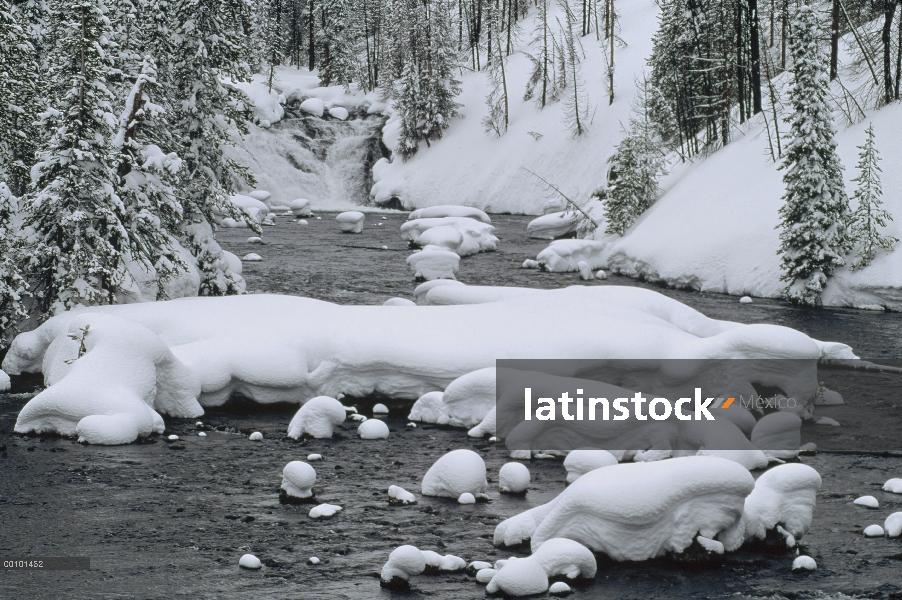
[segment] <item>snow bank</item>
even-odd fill
[[[604,450],[575,450],[568,453],[564,461],[564,466],[567,472],[567,484],[572,483],[584,474],[599,468],[607,467],[618,464],[617,458],[609,452]]]
[[[520,494],[526,491],[530,482],[530,473],[527,467],[521,463],[511,462],[507,462],[499,471],[499,490],[503,493]]]
[[[541,216],[531,221],[527,226],[527,234],[529,238],[540,239],[553,240],[564,237],[577,231],[579,220],[577,213],[566,211],[561,212],[555,212]]]
[[[496,400],[495,371],[493,366],[460,376],[449,384],[442,395],[441,412],[437,423],[457,427],[471,427],[480,423],[495,406]]]
[[[592,271],[607,266],[601,255],[606,246],[604,243],[592,240],[578,239],[568,239],[566,240],[556,240],[538,254],[536,259],[541,269],[556,272],[574,272],[579,270],[579,262],[585,262]]]
[[[337,215],[336,219],[342,232],[349,233],[362,233],[365,219],[364,213],[357,211],[347,211]]]
[[[43,371],[48,388],[27,404],[18,417],[17,432],[38,431],[75,435],[78,422],[86,416],[129,413],[136,424],[124,440],[158,430],[156,411],[182,418],[202,415],[200,405],[221,406],[235,391],[260,403],[296,402],[322,395],[364,397],[376,391],[397,399],[416,399],[426,393],[445,388],[458,377],[494,365],[496,357],[524,358],[641,357],[694,358],[714,356],[740,358],[854,358],[848,346],[819,342],[795,330],[771,325],[744,325],[710,319],[683,304],[647,289],[613,286],[576,287],[514,295],[492,302],[402,310],[380,306],[342,306],[305,298],[264,294],[180,299],[164,302],[89,307],[55,316],[36,329],[16,336],[2,366],[8,374]],[[77,343],[66,336],[91,323],[86,355],[68,366],[64,361],[77,355]],[[801,404],[813,400],[818,386],[814,374],[792,391]],[[426,345],[410,343],[409,331],[430,342]],[[276,314],[303,315],[303,319],[273,320]],[[476,416],[454,410],[449,413],[477,423]]]
[[[418,209],[411,212],[408,217],[408,221],[426,218],[463,217],[477,220],[488,224],[492,223],[490,217],[483,211],[472,207],[456,205],[440,205],[438,206],[431,206]]]
[[[486,469],[483,459],[475,452],[465,449],[458,449],[445,454],[432,465],[423,478],[422,487],[422,494],[426,496],[436,496],[456,498],[467,492],[476,496],[484,494],[488,486],[486,479]]]
[[[414,273],[417,280],[450,279],[455,279],[459,271],[460,256],[456,253],[437,246],[427,245],[421,250],[408,257],[406,263]]]
[[[422,552],[414,546],[408,545],[404,545],[397,548],[390,553],[388,560],[381,570],[381,582],[386,586],[399,584],[396,580],[407,582],[410,576],[420,574],[425,570],[426,564],[425,559]]]
[[[420,239],[428,230],[439,227],[453,229],[459,232],[462,238],[458,248],[455,252],[462,256],[466,256],[480,252],[496,250],[499,242],[498,238],[493,235],[494,227],[487,223],[468,217],[450,217],[422,218],[405,222],[400,229],[402,238],[416,245],[423,246],[428,245],[429,235],[425,241]],[[442,237],[449,235],[447,230],[443,229]],[[434,238],[437,234],[431,234]]]
[[[312,488],[316,481],[316,473],[314,468],[305,462],[299,461],[291,461],[283,469],[283,476],[281,489],[284,493],[279,495],[294,499],[312,499],[314,495]]]
[[[495,529],[495,543],[508,545],[529,538],[534,552],[547,540],[563,537],[576,541],[594,551],[604,553],[616,560],[645,560],[671,552],[680,553],[690,546],[697,534],[714,539],[721,532],[735,526],[741,518],[744,500],[754,488],[754,479],[744,467],[732,461],[714,457],[680,457],[664,461],[614,465],[589,472],[574,482],[551,502],[504,521]]]
[[[319,396],[306,401],[292,419],[288,428],[288,437],[298,439],[304,435],[319,439],[332,437],[334,428],[344,422],[346,415],[345,407],[337,399],[326,396]]]

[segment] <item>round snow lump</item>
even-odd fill
[[[882,537],[886,534],[884,528],[877,524],[872,524],[865,528],[863,532],[866,537]]]
[[[564,461],[564,466],[567,471],[567,476],[566,480],[568,484],[572,483],[584,474],[596,469],[616,465],[618,464],[617,458],[612,454],[605,450],[574,450],[568,453]]]
[[[792,563],[792,572],[807,571],[813,571],[817,569],[817,564],[815,560],[809,556],[799,556]]]
[[[399,504],[404,505],[416,503],[416,499],[414,495],[400,486],[392,485],[388,488],[389,502],[392,504]]]
[[[255,556],[251,554],[244,554],[239,561],[239,566],[246,569],[250,569],[254,570],[262,568],[262,562]]]
[[[473,494],[466,492],[461,494],[458,500],[458,504],[475,504],[476,500]]]
[[[298,439],[305,435],[318,439],[331,438],[335,427],[343,423],[346,417],[346,410],[339,400],[328,396],[317,396],[304,403],[291,420],[288,430],[288,438]]]
[[[265,438],[263,438],[263,434],[260,432],[254,432],[247,438],[251,441],[261,441]]]
[[[389,410],[387,406],[383,404],[379,403],[374,406],[372,410],[373,414],[388,414]]]
[[[178,441],[179,439],[179,437],[177,435],[173,434],[171,435],[170,435],[166,438],[170,441]]]
[[[497,572],[487,586],[486,591],[490,594],[501,592],[514,597],[534,595],[545,592],[549,586],[548,578],[542,566],[535,560],[530,558],[511,559]]]
[[[308,98],[299,105],[300,110],[318,117],[322,117],[325,109],[324,100],[317,98]]]
[[[263,260],[262,257],[257,254],[253,253],[249,253],[242,258],[243,261],[252,262],[259,262]]]
[[[549,590],[549,594],[562,596],[571,593],[571,589],[570,586],[563,582],[556,582],[550,586]]]
[[[481,583],[486,584],[492,579],[497,572],[494,568],[484,568],[479,570],[476,574],[476,578],[477,582]]]
[[[749,303],[753,303],[753,299],[748,296],[744,296],[740,298],[739,302],[744,304]]]
[[[320,559],[318,557],[314,556],[309,558],[308,559],[308,564],[315,565],[319,564],[320,563]]]
[[[308,516],[314,519],[332,517],[343,509],[341,506],[325,503],[314,507],[309,511]]]
[[[347,119],[349,115],[348,109],[338,106],[332,108],[328,110],[329,115],[335,118],[343,121]]]
[[[527,467],[521,463],[515,462],[508,462],[502,466],[499,472],[499,489],[503,493],[519,494],[525,492],[530,482],[530,473]]]
[[[358,428],[358,434],[361,439],[375,440],[376,439],[386,439],[389,435],[389,428],[383,421],[376,419],[369,419],[362,422]]]
[[[256,244],[260,244],[264,243],[261,237],[253,236],[254,237],[250,237],[247,239],[247,243]]]
[[[902,512],[895,512],[888,517],[885,521],[884,526],[887,536],[891,538],[898,538],[902,533]]]
[[[450,452],[438,459],[430,468],[425,475],[422,482],[422,494],[428,496],[438,496],[454,498],[458,498],[466,492],[475,495],[484,493],[488,486],[486,479],[486,470],[484,461],[477,453],[467,449],[459,449]]]
[[[883,491],[898,494],[902,494],[902,479],[898,478],[892,478],[885,482],[883,486]]]
[[[869,508],[879,508],[879,503],[877,499],[873,496],[868,495],[860,497],[852,502],[857,505],[862,506]]]
[[[200,437],[206,437],[207,434],[204,432],[199,432],[197,435]]]
[[[388,587],[392,587],[408,581],[411,575],[417,575],[423,572],[426,566],[425,559],[422,552],[416,547],[409,545],[402,545],[391,552],[388,560],[383,567],[381,573],[381,581],[383,586]]]
[[[283,478],[281,488],[287,496],[301,499],[310,498],[314,495],[312,489],[316,479],[316,473],[314,468],[305,462],[299,461],[291,461],[283,469]]]
[[[347,233],[362,233],[365,217],[364,213],[357,211],[348,211],[338,214],[335,220],[338,222],[340,230]]]
[[[322,456],[316,453],[312,453],[307,455],[306,459],[308,462],[312,462],[322,460]]]

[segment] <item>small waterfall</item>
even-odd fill
[[[328,116],[318,117],[300,111],[297,103],[291,103],[285,107],[284,119],[267,129],[254,128],[237,149],[235,157],[239,162],[248,166],[257,179],[256,188],[270,190],[275,202],[301,198],[309,199],[316,209],[337,209],[370,203],[369,194],[373,184],[372,167],[380,158],[390,157],[390,152],[382,142],[381,135],[386,119],[384,115],[371,115],[361,110],[349,110],[349,118],[344,121]]]

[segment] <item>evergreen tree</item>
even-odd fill
[[[115,189],[116,173],[109,143],[115,118],[111,104],[112,96],[105,83],[115,74],[111,62],[110,23],[99,0],[62,0],[58,6],[59,39],[49,76],[58,82],[68,82],[68,90],[56,105],[41,115],[43,125],[51,134],[47,149],[40,153],[40,161],[34,169],[35,189],[25,197],[24,208],[29,248],[26,268],[32,290],[39,301],[42,312],[67,310],[77,305],[111,303],[122,279],[122,257],[129,244],[124,218],[124,207]]]
[[[882,188],[880,178],[881,169],[879,165],[880,156],[875,144],[873,127],[871,123],[866,132],[866,140],[864,145],[859,147],[860,151],[858,164],[859,176],[852,181],[858,182],[858,186],[853,194],[853,199],[857,200],[857,207],[852,215],[851,234],[858,246],[858,258],[851,269],[858,269],[868,266],[874,259],[879,249],[891,250],[898,238],[882,235],[877,229],[886,226],[887,221],[892,221],[892,215],[882,207]]]
[[[535,96],[540,107],[544,108],[552,98],[555,77],[553,73],[554,69],[554,60],[552,54],[555,41],[550,28],[549,13],[549,0],[537,0],[538,14],[538,20],[532,45],[537,47],[537,55],[527,54],[527,58],[532,62],[533,68],[524,93],[524,100],[528,101]]]
[[[494,52],[490,46],[488,55],[492,57],[487,70],[491,90],[486,99],[486,103],[489,109],[489,113],[483,120],[483,124],[487,132],[493,132],[499,137],[506,133],[509,121],[509,104],[506,71],[506,59],[502,51],[502,40],[496,33],[496,42]],[[493,12],[490,24],[496,32],[500,32],[501,28],[500,14]]]
[[[255,14],[255,49],[258,69],[267,76],[268,88],[272,90],[275,74],[275,70],[281,63],[286,54],[287,48],[285,30],[285,8],[286,0],[261,0],[257,6]]]
[[[28,316],[24,302],[28,295],[26,282],[19,272],[18,260],[22,250],[19,237],[12,224],[12,218],[18,208],[18,200],[12,194],[8,186],[0,181],[0,349],[4,348],[8,342],[17,332],[17,325]]]
[[[812,7],[802,6],[798,10],[792,31],[791,47],[794,73],[790,96],[793,111],[789,144],[780,168],[785,171],[783,179],[786,186],[783,205],[779,211],[781,219],[781,265],[784,272],[782,279],[788,283],[784,293],[792,302],[808,305],[817,305],[828,279],[835,269],[844,264],[844,257],[851,249],[848,229],[849,207],[842,177],[842,166],[836,152],[835,132],[828,103],[829,91],[825,67],[827,63],[819,45],[821,38],[817,16]]]
[[[564,111],[563,116],[564,122],[574,137],[583,136],[588,126],[588,116],[589,100],[585,90],[585,85],[581,74],[579,41],[574,30],[577,24],[576,18],[567,1],[563,0],[562,5],[565,10],[566,21],[563,30],[563,37],[564,45],[561,51],[563,71],[569,76],[570,84],[564,96]]]
[[[621,235],[634,223],[636,219],[656,201],[660,194],[658,179],[666,173],[664,158],[649,116],[650,84],[644,79],[640,88],[641,94],[634,104],[626,135],[617,146],[615,154],[609,159],[609,186],[604,199],[604,212],[607,224],[605,233]]]
[[[23,194],[30,179],[29,172],[36,150],[36,133],[32,124],[35,120],[34,107],[37,102],[38,65],[35,59],[35,50],[29,39],[28,31],[21,12],[14,10],[11,0],[0,0],[0,182],[6,182],[14,194]]]
[[[228,199],[237,178],[253,181],[248,171],[225,157],[223,150],[234,133],[247,133],[246,108],[243,93],[222,81],[241,81],[248,77],[249,44],[243,28],[249,21],[248,5],[242,0],[174,0],[173,5],[173,52],[167,90],[172,106],[168,116],[173,137],[181,142],[176,154],[184,161],[182,204],[189,223],[185,228],[184,243],[197,260],[202,276],[201,295],[221,295],[241,292],[241,281],[231,273],[212,237],[214,215],[223,215],[257,228],[254,220],[248,220]]]
[[[350,0],[321,0],[319,7],[321,25],[317,37],[317,42],[320,49],[318,53],[318,68],[322,85],[327,86],[337,84],[347,87],[351,84],[357,73],[357,51],[351,17],[353,13]]]

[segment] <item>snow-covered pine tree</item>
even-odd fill
[[[848,229],[849,205],[842,177],[842,166],[836,151],[835,132],[828,100],[829,96],[825,57],[820,47],[822,37],[817,15],[810,6],[801,6],[797,11],[790,42],[793,61],[793,80],[790,92],[790,98],[793,109],[789,142],[780,168],[785,171],[783,179],[786,186],[783,205],[778,212],[781,218],[780,250],[786,296],[792,302],[807,305],[818,305],[827,280],[836,268],[845,264],[844,257],[852,247]]]
[[[196,259],[202,276],[200,295],[223,295],[241,292],[241,281],[231,271],[212,235],[216,214],[247,222],[254,229],[258,226],[228,200],[236,179],[253,180],[249,172],[225,156],[223,150],[234,134],[247,132],[245,99],[240,91],[222,82],[244,80],[248,75],[249,44],[243,28],[249,21],[249,8],[245,0],[173,0],[173,51],[166,93],[172,101],[168,117],[173,136],[181,143],[176,152],[184,163],[181,198],[186,217],[184,244]]]
[[[321,26],[317,33],[318,59],[318,69],[322,85],[326,86],[338,84],[347,87],[351,84],[358,72],[358,59],[355,36],[352,18],[353,6],[350,0],[319,0],[319,9]]]
[[[494,132],[499,138],[507,131],[509,119],[509,104],[506,71],[506,59],[502,50],[503,42],[500,34],[503,23],[501,14],[494,10],[491,14],[492,19],[489,23],[490,28],[495,32],[495,45],[489,44],[488,49],[488,55],[490,59],[487,70],[490,87],[490,92],[486,99],[489,113],[483,120],[483,124],[487,132]]]
[[[30,180],[29,170],[34,158],[37,133],[33,125],[36,116],[33,111],[37,103],[37,82],[40,78],[34,48],[29,39],[29,33],[21,12],[17,11],[10,0],[0,0],[0,182],[5,182],[16,195],[24,193]]]
[[[23,200],[25,234],[29,248],[22,271],[26,274],[42,314],[55,313],[82,304],[111,303],[122,278],[122,256],[130,244],[124,224],[124,208],[115,188],[116,172],[109,142],[116,117],[112,114],[111,95],[105,82],[115,73],[111,62],[110,24],[101,0],[61,0],[57,7],[57,41],[48,76],[69,88],[64,95],[53,103],[57,106],[42,113],[42,124],[51,134],[47,148],[39,154],[40,161],[33,169],[35,186]]]
[[[138,248],[140,252],[129,251],[125,257],[127,267],[142,269],[153,276],[158,284],[158,299],[166,299],[164,284],[168,279],[187,268],[178,251],[183,215],[182,207],[176,197],[177,175],[183,163],[174,152],[168,154],[159,146],[172,147],[174,143],[165,127],[164,108],[152,102],[150,95],[157,85],[155,63],[149,56],[143,62],[142,68],[126,98],[117,133],[112,142],[113,151],[118,153],[117,183],[124,210],[124,224],[130,239],[130,248]]]
[[[882,170],[879,165],[880,157],[875,142],[873,124],[870,124],[866,132],[866,140],[863,146],[859,146],[860,152],[858,165],[859,175],[854,180],[858,185],[852,197],[857,201],[857,208],[852,212],[851,235],[857,246],[858,257],[850,268],[859,269],[868,266],[873,260],[880,249],[891,250],[898,238],[881,234],[878,228],[886,227],[887,222],[892,220],[890,213],[883,208],[880,174]]]
[[[260,0],[256,7],[254,18],[254,42],[257,66],[261,73],[266,75],[269,89],[272,90],[276,69],[281,63],[287,52],[286,19],[286,0]]]
[[[540,107],[544,108],[549,101],[553,91],[555,77],[554,72],[554,61],[552,54],[555,41],[552,33],[549,12],[549,0],[536,0],[538,10],[537,21],[532,44],[536,49],[536,55],[526,54],[533,66],[524,95],[524,100],[528,101],[535,96]]]
[[[641,94],[634,102],[628,128],[625,136],[617,146],[615,154],[609,159],[608,187],[604,200],[604,212],[607,224],[605,233],[621,235],[634,223],[636,219],[656,201],[660,193],[658,179],[666,173],[665,161],[648,109],[651,91],[649,82],[644,79],[636,85]]]
[[[569,78],[569,86],[563,94],[564,98],[563,117],[564,123],[574,137],[582,136],[587,130],[589,119],[589,99],[585,89],[585,83],[582,78],[580,63],[582,50],[581,45],[575,31],[577,24],[577,19],[570,6],[568,0],[562,0],[561,5],[565,13],[565,22],[563,28],[562,66]]]
[[[6,183],[0,182],[0,349],[5,347],[17,332],[19,323],[28,316],[24,301],[28,294],[26,282],[19,272],[19,260],[22,250],[18,233],[13,227],[12,218],[18,209],[18,199],[14,197]]]

